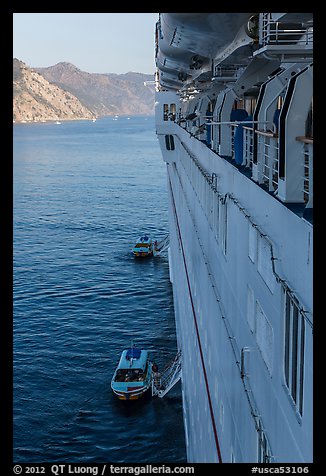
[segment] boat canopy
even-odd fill
[[[148,357],[148,351],[135,348],[130,348],[123,351],[119,362],[118,369],[126,369],[135,368],[145,370],[146,365]]]
[[[141,355],[141,350],[136,348],[128,348],[126,354],[126,359],[128,360],[135,359],[139,359]]]
[[[148,235],[144,235],[140,237],[139,237],[137,241],[137,243],[151,243],[151,240],[149,236]]]

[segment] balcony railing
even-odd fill
[[[294,44],[303,46],[304,45],[312,45],[313,39],[313,27],[312,23],[292,22],[286,22],[275,20],[272,13],[263,13],[261,21],[262,26],[260,39],[262,46],[271,45],[289,45]]]
[[[278,158],[278,137],[275,133],[257,130],[256,133],[258,135],[257,142],[258,152],[257,154],[258,158],[257,160],[260,166],[258,169],[258,182],[265,184],[270,192],[276,191],[278,188],[278,179],[279,175]]]
[[[253,127],[245,126],[243,126],[243,130],[244,134],[243,139],[243,165],[244,165],[249,168],[252,168],[253,158],[253,143],[254,131]]]
[[[222,122],[208,121],[204,124],[211,126],[216,125],[230,127],[232,131],[231,138],[232,145],[231,150],[231,155],[227,158],[237,166],[240,165],[251,172],[251,179],[266,187],[268,191],[277,195],[280,200],[289,201],[279,194],[280,180],[283,188],[287,178],[280,177],[279,166],[279,140],[275,125],[267,121],[248,121],[244,120],[243,123],[234,121],[220,121]],[[302,154],[298,158],[302,164],[302,175],[296,176],[295,180],[299,183],[299,191],[301,188],[301,198],[297,201],[304,203],[307,208],[313,208],[313,139],[308,137],[296,137],[296,140],[302,143]],[[242,146],[242,158],[235,160],[235,154],[234,133],[241,124],[243,131]],[[257,150],[255,164],[254,161],[254,134],[257,138],[256,144]],[[269,130],[254,129],[254,125],[267,129]],[[293,180],[293,173],[290,179]],[[211,118],[207,117],[206,120]]]
[[[313,138],[304,136],[300,136],[295,138],[297,141],[302,142],[303,178],[303,198],[307,208],[313,208]]]

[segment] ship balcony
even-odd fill
[[[307,58],[312,58],[313,54],[313,24],[312,20],[307,13],[307,18],[305,22],[291,21],[291,13],[289,22],[277,16],[280,14],[268,13],[262,13],[260,16],[260,26],[259,43],[262,47],[254,52],[254,56],[258,56],[270,59],[280,59],[284,62],[301,61],[306,62]]]
[[[307,210],[313,208],[313,138],[304,136],[296,137],[295,140],[298,151],[295,164],[290,167],[284,164],[285,173],[280,173],[279,152],[279,138],[276,132],[260,130],[256,130],[252,127],[247,126],[243,126],[243,146],[241,166],[251,173],[251,178],[283,202],[296,203],[300,203],[304,205]],[[235,159],[236,152],[234,140],[232,142],[232,160]],[[254,134],[256,135],[257,149],[256,159],[254,156]],[[238,126],[232,125],[233,129]]]
[[[221,123],[209,122],[205,125],[223,125],[230,128],[230,151],[228,155],[219,155],[237,168],[242,173],[255,182],[269,193],[285,204],[296,213],[312,221],[313,195],[313,138],[304,136],[295,137],[291,146],[292,154],[288,153],[280,158],[280,140],[275,127],[270,130],[265,130],[273,124],[254,121],[249,121],[245,124],[230,122]],[[199,140],[215,152],[219,153],[208,138],[198,137],[187,126],[183,129],[188,130],[189,134]],[[238,127],[242,130],[242,135],[236,134]]]
[[[313,26],[312,15],[307,14],[307,17],[305,21],[291,21],[291,15],[289,15],[290,19],[288,21],[274,13],[262,13],[260,16],[260,31],[259,42],[262,46],[271,45],[299,45],[307,47],[312,47],[313,41]]]
[[[279,174],[278,159],[279,155],[278,150],[278,136],[276,132],[257,130],[250,126],[233,122],[228,124],[231,129],[231,162],[238,166],[241,166],[242,170],[255,181],[266,188],[270,192],[276,193],[278,189],[278,178]],[[236,129],[240,126],[243,131],[242,141],[235,143]],[[255,160],[254,153],[254,136],[256,135],[257,142],[257,154]],[[257,123],[258,126],[262,126],[262,123]]]

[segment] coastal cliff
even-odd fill
[[[13,93],[14,98],[13,111],[13,118],[15,122],[33,122],[57,120],[86,119],[110,115],[134,115],[138,114],[149,115],[154,114],[154,85],[145,83],[153,80],[152,75],[132,72],[118,75],[113,73],[103,74],[83,72],[71,63],[63,62],[47,68],[31,68],[18,59],[13,59]]]
[[[94,113],[81,103],[80,100],[68,91],[52,84],[36,71],[29,68],[21,61],[14,59],[13,64],[13,120],[16,122],[34,122],[63,120],[82,119],[91,119],[95,117]]]

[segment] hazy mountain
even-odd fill
[[[46,68],[36,68],[34,69],[50,82],[70,92],[75,96],[88,108],[95,114],[99,116],[116,114],[121,115],[128,115],[137,114],[152,115],[154,112],[154,96],[155,90],[154,85],[144,85],[144,81],[153,81],[153,76],[151,75],[133,72],[122,74],[116,74],[110,73],[106,74],[90,73],[82,71],[70,63],[62,62]]]
[[[21,61],[14,59],[13,62],[13,118],[15,122],[35,122],[51,120],[92,119],[94,115],[81,101],[68,91],[48,82],[42,75],[28,67]]]

